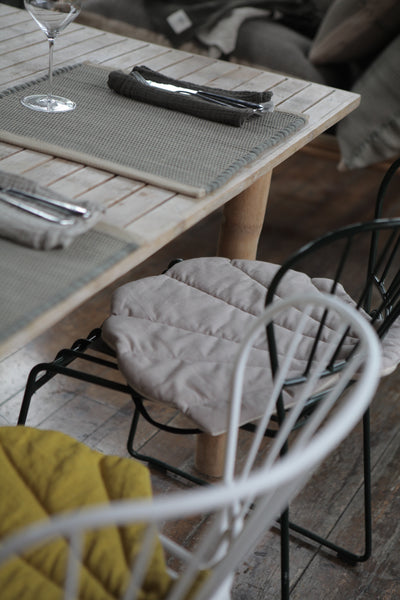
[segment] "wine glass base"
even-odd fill
[[[74,110],[76,106],[76,103],[68,99],[57,96],[41,95],[31,95],[21,99],[21,103],[25,106],[33,110],[51,113],[56,112],[64,112]]]

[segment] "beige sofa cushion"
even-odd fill
[[[346,117],[337,125],[336,134],[341,153],[340,169],[349,169],[362,168],[384,160],[393,160],[400,155],[400,34],[391,41],[391,42],[376,58],[369,67],[355,83],[351,90],[361,95],[361,101],[360,106]]]
[[[321,24],[313,42],[309,57],[314,64],[319,65],[360,59],[376,55],[400,31],[400,2],[396,0],[335,0],[328,10]]]

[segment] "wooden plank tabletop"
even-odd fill
[[[202,84],[229,89],[271,90],[276,106],[283,110],[308,115],[308,123],[298,132],[245,167],[221,188],[201,199],[190,197],[73,162],[19,147],[0,141],[0,169],[28,177],[73,198],[94,199],[107,207],[102,221],[127,232],[137,244],[137,251],[92,281],[62,304],[39,317],[29,326],[0,347],[0,357],[16,349],[52,325],[84,301],[143,261],[181,233],[244,191],[256,181],[357,107],[360,99],[357,94],[245,66],[156,45],[73,23],[56,39],[54,53],[54,68],[77,62],[88,61],[108,67],[129,70],[136,64],[144,64],[171,76]],[[48,44],[46,38],[26,11],[0,4],[0,89],[5,89],[46,74],[48,66]]]

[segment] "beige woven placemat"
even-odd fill
[[[194,196],[202,196],[220,187],[241,168],[255,160],[260,154],[299,130],[306,123],[306,117],[276,110],[249,121],[240,128],[205,120],[186,114],[140,102],[118,95],[106,86],[109,70],[88,63],[59,69],[54,74],[53,93],[76,100],[77,107],[73,112],[50,114],[33,111],[19,104],[24,95],[48,92],[47,77],[0,92],[0,139],[4,141],[69,159]]]
[[[67,249],[53,250],[35,250],[15,243],[0,237],[0,312],[0,343],[28,325],[36,318],[75,292],[122,259],[136,248],[136,244],[111,233],[108,228],[103,230],[103,225],[97,225],[95,228],[81,235]]]

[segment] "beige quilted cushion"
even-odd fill
[[[231,260],[221,258],[203,258],[184,261],[176,265],[165,274],[128,283],[115,291],[112,302],[112,315],[104,322],[103,335],[106,342],[116,350],[120,368],[130,385],[149,399],[165,402],[178,407],[204,430],[217,435],[226,429],[226,410],[229,399],[234,360],[244,333],[263,310],[267,288],[279,266],[259,261]],[[271,379],[266,340],[261,334],[249,357],[241,417],[241,424],[252,421],[262,416],[265,399],[271,386]],[[281,289],[281,293],[286,296],[308,290],[328,290],[330,280],[322,279],[311,280],[303,274],[294,272]],[[286,344],[289,340],[294,312],[280,321],[278,334],[279,352],[284,353]],[[311,335],[317,330],[317,321],[310,316],[308,330]],[[305,360],[298,356],[296,372],[301,372]],[[293,390],[285,393],[285,403],[293,402]],[[313,338],[305,336],[304,346],[309,347]],[[342,298],[352,301],[342,289]]]

